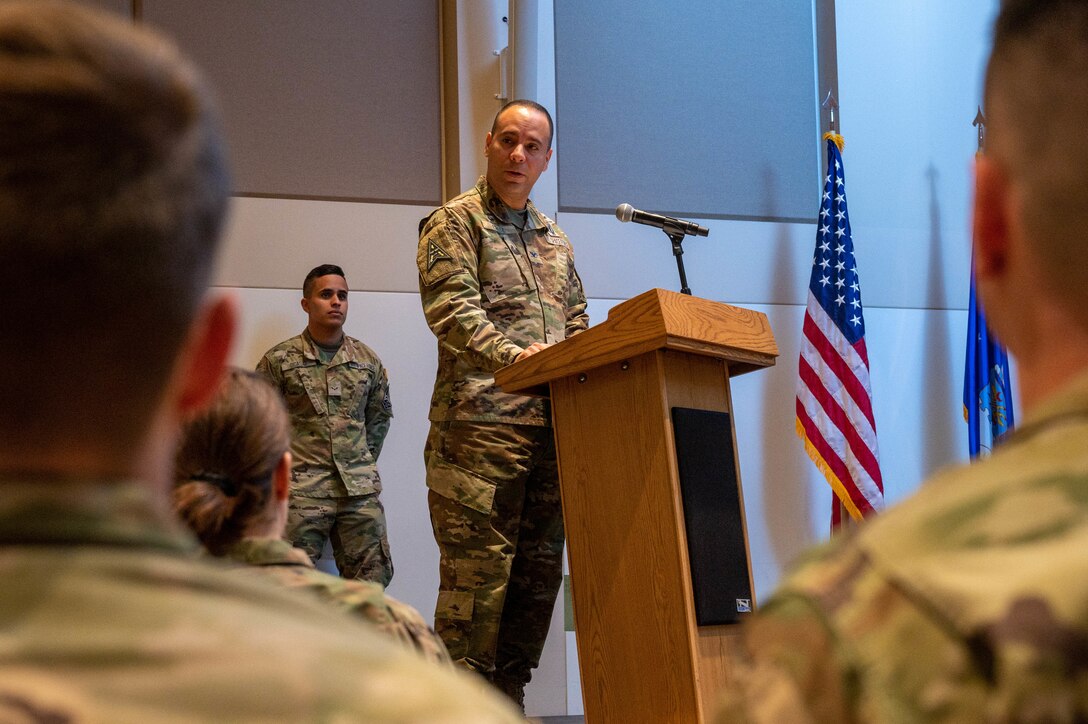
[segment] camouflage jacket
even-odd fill
[[[433,421],[467,420],[550,426],[550,412],[544,399],[502,393],[494,384],[494,371],[513,362],[520,352],[534,342],[557,342],[587,328],[586,299],[574,265],[573,250],[567,236],[529,201],[526,228],[521,232],[504,204],[482,177],[474,188],[449,201],[422,222],[417,257],[422,304],[426,321],[438,339],[438,370],[428,418]]]
[[[242,575],[198,554],[199,547],[169,514],[167,502],[152,499],[146,485],[113,481],[7,477],[0,480],[0,576],[7,583],[0,588],[0,721],[158,722],[355,721],[378,722],[522,722],[501,698],[484,690],[473,679],[409,653],[363,623],[299,593]]]
[[[392,415],[387,374],[378,356],[366,345],[345,335],[343,344],[328,364],[322,364],[308,330],[268,350],[256,367],[283,395],[292,423],[292,494],[320,498],[370,494],[382,490],[376,463],[389,428]]]
[[[292,546],[288,541],[269,539],[244,539],[226,553],[228,558],[247,565],[247,569],[262,577],[268,577],[289,588],[302,589],[350,614],[360,616],[409,648],[436,662],[450,662],[449,656],[442,641],[428,625],[416,609],[386,594],[382,585],[369,581],[349,580],[317,570],[305,552]]]
[[[989,458],[936,476],[912,498],[861,527],[854,535],[840,537],[810,556],[746,625],[746,655],[725,695],[718,721],[937,722],[1067,722],[1088,720],[1088,379],[1086,375],[1040,406]]]

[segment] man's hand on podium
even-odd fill
[[[548,343],[535,342],[526,348],[515,358],[515,362],[521,361],[523,359],[544,349],[551,345]]]

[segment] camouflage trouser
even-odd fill
[[[333,498],[316,498],[291,495],[289,502],[287,528],[285,536],[294,546],[304,550],[314,563],[320,558],[326,542],[330,538],[337,568],[343,578],[374,581],[387,587],[393,575],[384,510],[377,493],[368,495]]]
[[[440,583],[435,625],[454,661],[483,675],[520,703],[532,669],[538,665],[562,577],[563,526],[554,441],[550,427],[453,421],[432,424],[425,452],[432,524],[440,552]]]

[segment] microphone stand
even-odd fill
[[[693,295],[688,285],[682,256],[683,254],[682,241],[685,235],[684,231],[669,225],[661,227],[663,232],[668,236],[672,244],[673,253],[676,259],[681,285],[681,294]]]

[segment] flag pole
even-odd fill
[[[980,106],[978,106],[977,113],[972,122],[973,126],[977,127],[977,153],[980,154],[984,151],[985,129],[986,120]]]
[[[833,141],[841,151],[844,145],[844,140],[839,132],[838,121],[836,115],[839,105],[831,89],[829,89],[826,96],[821,105],[829,112],[828,130],[824,137]],[[832,501],[832,507],[830,523],[830,530],[832,534],[846,527],[853,527],[854,520],[850,513],[843,504],[838,495],[833,490]]]
[[[1007,351],[991,334],[978,299],[972,258],[968,312],[967,347],[965,359],[963,412],[968,428],[968,454],[974,459],[991,451],[994,445],[1015,425],[1012,392]],[[972,123],[977,130],[977,145],[976,158],[984,154],[986,117],[979,106]]]

